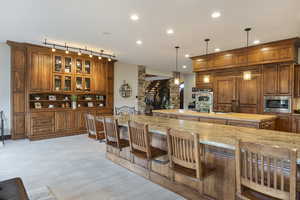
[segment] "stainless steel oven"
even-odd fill
[[[264,96],[264,112],[285,113],[291,113],[291,96]]]

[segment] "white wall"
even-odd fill
[[[117,62],[115,65],[114,72],[114,106],[116,107],[125,106],[123,105],[130,106],[135,106],[137,110],[137,100],[136,95],[137,97],[138,81],[138,69],[137,65],[127,64],[121,62]],[[124,98],[119,95],[119,89],[121,85],[122,85],[124,80],[132,87],[132,96],[128,98]]]
[[[192,96],[192,87],[195,87],[195,74],[185,74],[183,75],[184,87],[184,109],[188,109],[188,104],[193,101]]]
[[[5,130],[5,134],[11,134],[9,133],[10,127],[10,93],[11,89],[10,82],[10,55],[10,49],[8,45],[4,43],[0,43],[0,110],[4,110],[5,123],[4,121]]]

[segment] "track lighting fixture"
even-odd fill
[[[113,61],[111,60],[117,56],[109,54],[104,53],[104,50],[101,50],[100,52],[89,50],[88,51],[87,47],[84,49],[72,46],[67,46],[67,43],[64,44],[64,45],[53,43],[48,43],[46,38],[43,43],[46,46],[50,47],[52,52],[56,52],[56,50],[64,50],[66,54],[69,54],[70,52],[69,50],[71,49],[72,51],[77,52],[78,56],[82,55],[84,52],[84,54],[88,54],[91,59],[94,55],[100,60],[104,57],[105,57],[109,60],[107,61]]]
[[[55,52],[56,51],[55,47],[55,43],[54,45],[53,43],[52,52]]]

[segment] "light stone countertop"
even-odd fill
[[[205,113],[188,110],[180,109],[165,109],[163,110],[154,110],[151,112],[156,113],[169,114],[186,116],[195,117],[215,118],[216,119],[235,120],[251,122],[262,122],[276,119],[278,117],[275,115],[267,115],[257,114],[237,113]]]
[[[172,128],[193,133],[199,134],[199,142],[201,143],[234,150],[236,141],[239,140],[246,142],[252,142],[254,143],[270,145],[274,147],[279,147],[293,149],[298,149],[298,157],[300,160],[300,134],[270,130],[241,127],[208,123],[193,121],[185,120],[173,119],[162,117],[149,116],[141,115],[132,115],[129,119],[142,123],[147,123],[149,126],[149,131],[153,133],[162,135],[166,135],[167,128]],[[124,116],[119,117],[119,125],[127,127],[128,117]]]

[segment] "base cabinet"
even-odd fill
[[[276,130],[281,131],[291,132],[291,126],[292,118],[291,116],[287,114],[288,115],[277,115],[278,119],[277,117],[276,126]]]
[[[30,130],[28,135],[27,135],[30,140],[44,139],[49,138],[81,134],[86,133],[86,127],[85,114],[91,114],[97,116],[112,115],[112,110],[110,109],[96,110],[98,109],[86,109],[82,110],[59,110],[51,112],[50,111],[46,112],[34,112],[30,114]],[[96,122],[96,126],[99,131],[103,130],[103,124]]]
[[[292,122],[292,131],[296,133],[300,133],[300,115],[295,115],[294,117],[293,115]]]

